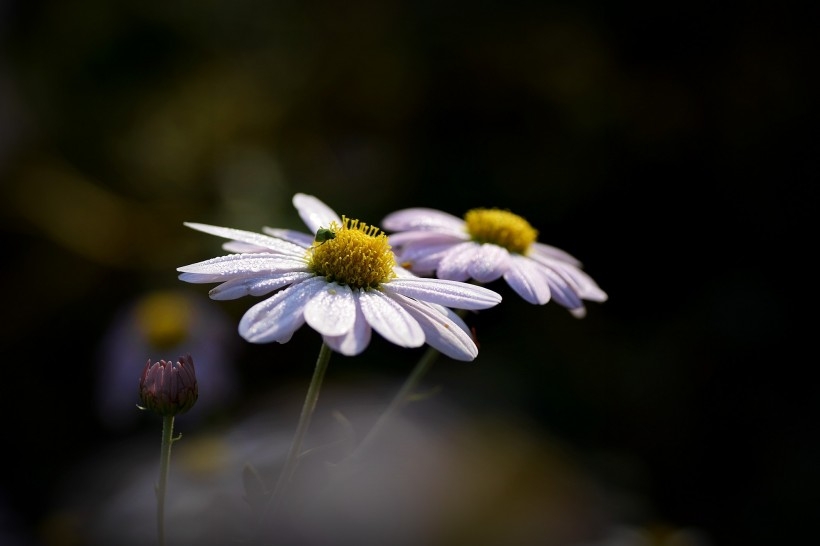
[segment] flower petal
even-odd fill
[[[326,283],[324,287],[313,296],[305,307],[304,314],[307,324],[323,335],[328,336],[339,336],[347,333],[353,328],[356,315],[356,302],[350,287],[333,283]]]
[[[271,252],[271,250],[265,247],[237,241],[228,241],[222,245],[223,250],[234,253],[254,253]]]
[[[309,248],[312,244],[314,240],[315,234],[309,234],[295,230],[267,227],[263,227],[262,231],[270,236],[285,240],[305,248]]]
[[[464,220],[445,212],[428,208],[409,208],[397,211],[387,215],[380,224],[387,230],[395,231],[424,230],[444,231],[455,234],[464,233],[466,229]]]
[[[549,284],[551,294],[554,301],[569,309],[573,309],[583,307],[583,303],[580,297],[576,292],[574,288],[566,278],[558,272],[549,268],[541,267],[542,273]]]
[[[505,248],[492,244],[481,244],[479,248],[468,268],[469,275],[475,280],[480,283],[487,283],[495,280],[501,277],[508,267],[510,254]]]
[[[273,276],[279,273],[302,271],[307,271],[307,265],[303,257],[296,258],[279,254],[263,253],[251,253],[247,254],[233,254],[215,258],[177,268],[182,273],[178,278],[186,282],[197,283],[217,282],[237,278],[261,277],[263,273]]]
[[[288,341],[296,330],[305,323],[304,308],[308,301],[327,283],[323,277],[314,277],[300,283],[292,285],[250,308],[244,315],[240,321],[239,330],[240,335],[248,341],[253,343],[284,342]]]
[[[547,303],[550,299],[551,295],[549,285],[541,272],[540,272],[536,263],[523,256],[512,255],[509,263],[510,267],[503,276],[508,285],[527,302],[540,305]]]
[[[426,302],[435,303],[449,307],[474,310],[488,308],[500,303],[502,298],[498,293],[483,287],[463,282],[440,279],[418,278],[407,278],[403,277],[393,279],[389,282],[382,285],[382,290],[389,295],[398,294]]]
[[[528,255],[533,258],[544,257],[562,261],[573,265],[577,267],[581,267],[581,262],[576,258],[562,249],[542,243],[534,242],[530,247]]]
[[[417,244],[422,243],[430,245],[446,243],[450,245],[469,240],[469,235],[465,233],[454,234],[431,231],[407,231],[405,232],[395,233],[388,236],[389,243],[394,247],[400,247],[409,244]]]
[[[221,284],[210,290],[209,297],[214,300],[230,300],[239,298],[247,295],[256,296],[262,296],[285,286],[305,280],[315,275],[314,273],[307,271],[294,272],[284,273],[273,276],[268,275],[255,277],[244,277],[231,279]]]
[[[406,246],[400,249],[396,256],[397,262],[404,267],[409,267],[411,270],[420,274],[429,274],[435,271],[443,257],[458,243],[442,243],[432,244],[420,243]]]
[[[456,360],[467,361],[474,360],[478,353],[478,349],[470,335],[462,329],[461,325],[455,323],[437,309],[427,304],[397,295],[396,298],[401,298],[401,305],[417,320],[425,334],[426,343],[433,347],[443,354]]]
[[[581,298],[586,300],[602,302],[608,299],[607,295],[587,273],[571,264],[559,260],[543,258],[537,261],[550,269],[560,273],[574,289]]]
[[[457,281],[467,281],[470,277],[468,270],[471,263],[480,249],[480,245],[474,242],[465,242],[454,246],[445,253],[439,263],[436,274],[439,278]]]
[[[216,226],[198,223],[185,222],[184,225],[193,229],[221,237],[238,241],[265,248],[278,253],[296,256],[300,256],[304,255],[304,248],[289,242],[262,234],[238,229]]]
[[[394,300],[377,290],[361,290],[357,293],[362,312],[368,323],[373,329],[390,342],[403,347],[417,347],[423,345],[425,340],[425,335],[420,325],[405,309]]]
[[[299,214],[311,233],[315,233],[321,227],[329,227],[334,222],[341,225],[342,221],[338,214],[317,198],[311,195],[298,193],[293,196],[292,202]]]
[[[361,310],[359,305],[355,305],[356,311],[355,321],[352,329],[345,334],[340,336],[324,336],[323,340],[332,349],[347,356],[354,356],[359,354],[365,350],[369,344],[371,338],[372,330]]]

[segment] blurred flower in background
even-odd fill
[[[166,356],[172,359],[181,354],[196,354],[196,371],[199,388],[199,401],[190,411],[177,417],[178,423],[195,422],[226,408],[236,397],[239,384],[239,378],[235,361],[238,338],[233,323],[220,310],[209,304],[207,298],[177,290],[158,290],[148,292],[126,305],[113,320],[102,341],[101,352],[98,362],[97,407],[98,416],[104,425],[112,429],[123,429],[135,425],[140,413],[135,406],[139,401],[137,386],[147,357],[156,360]]]
[[[276,544],[327,545],[389,544],[393,546],[442,545],[519,545],[542,544],[568,546],[606,536],[621,520],[617,499],[580,464],[572,446],[535,428],[525,415],[505,413],[477,414],[445,396],[428,397],[412,406],[412,411],[398,416],[350,474],[333,464],[350,449],[349,438],[360,426],[373,421],[381,410],[377,395],[386,385],[371,384],[327,388],[296,478],[276,536]],[[168,544],[224,545],[245,543],[256,519],[245,499],[238,469],[248,464],[267,479],[275,475],[286,455],[293,429],[285,408],[299,395],[281,390],[259,413],[220,426],[194,431],[175,447],[175,471],[170,475],[166,517]],[[89,546],[142,546],[153,541],[154,494],[150,485],[155,476],[154,446],[141,438],[100,450],[73,471],[61,491],[46,527],[72,521],[77,539]]]

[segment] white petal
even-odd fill
[[[350,331],[353,327],[356,315],[356,303],[352,291],[348,286],[335,283],[327,283],[307,304],[304,311],[306,323],[324,336],[340,336]]]
[[[305,280],[315,275],[314,273],[307,271],[305,272],[297,272],[283,273],[273,277],[268,275],[260,277],[238,278],[229,280],[221,284],[210,290],[209,297],[214,300],[230,300],[239,298],[247,295],[256,296],[261,296],[288,285]]]
[[[398,294],[419,300],[462,309],[485,309],[501,303],[501,296],[497,293],[486,288],[463,282],[438,279],[417,278],[396,278],[382,285],[383,292],[390,294]]]
[[[250,253],[271,252],[271,250],[265,247],[236,241],[229,241],[222,245],[223,249],[229,252],[236,253]]]
[[[392,246],[397,247],[413,243],[424,243],[429,245],[447,243],[453,245],[470,239],[467,233],[452,234],[433,231],[405,231],[403,232],[395,233],[388,236],[388,241]]]
[[[480,283],[486,283],[499,279],[507,269],[510,255],[506,248],[492,244],[482,244],[469,266],[468,272],[471,277]]]
[[[292,202],[298,212],[300,217],[309,229],[310,232],[315,234],[320,227],[329,227],[334,222],[341,225],[342,221],[338,214],[317,198],[311,195],[298,193],[293,196]]]
[[[403,347],[417,347],[424,344],[425,336],[421,327],[415,319],[393,299],[376,290],[362,290],[356,292],[364,316],[371,327],[382,336],[389,341]]]
[[[275,294],[266,300],[255,305],[246,312],[240,321],[239,328],[240,335],[248,341],[253,343],[284,342],[290,339],[294,332],[304,324],[304,307],[312,296],[326,284],[326,280],[322,277],[315,277],[289,287]]]
[[[571,264],[552,259],[543,259],[538,262],[544,264],[547,268],[558,272],[571,285],[581,298],[586,300],[602,302],[608,299],[607,295],[587,273]]]
[[[470,264],[480,249],[480,245],[474,242],[465,242],[454,246],[445,253],[439,262],[436,274],[439,278],[460,281],[465,281],[470,278],[469,271]]]
[[[315,237],[315,233],[309,234],[302,232],[289,229],[274,228],[268,227],[263,227],[262,231],[267,234],[274,237],[285,240],[298,245],[302,247],[307,248],[311,246]]]
[[[573,265],[577,267],[581,267],[581,262],[576,258],[562,249],[549,245],[537,242],[534,242],[530,247],[528,256],[536,260],[540,257],[544,257],[559,260]]]
[[[522,256],[511,255],[510,266],[503,277],[510,287],[526,301],[533,304],[544,304],[548,302],[551,296],[549,286],[544,276],[539,270],[537,264]]]
[[[300,271],[307,271],[307,265],[303,257],[296,258],[279,254],[263,253],[252,253],[248,254],[233,254],[215,258],[177,268],[177,271],[182,272],[178,279],[188,282],[197,283],[218,282],[236,278],[260,277],[266,274],[273,277],[280,273]]]
[[[441,260],[455,245],[452,243],[444,243],[432,244],[420,243],[406,246],[402,248],[396,256],[397,262],[404,267],[408,267],[413,271],[423,274],[435,271],[438,267]]]
[[[401,305],[418,321],[425,334],[426,342],[443,354],[456,360],[469,361],[474,360],[478,353],[478,349],[471,337],[460,325],[455,323],[447,316],[429,305],[399,296],[395,296],[402,299]]]
[[[324,336],[323,340],[332,349],[347,356],[354,356],[359,354],[364,351],[369,344],[371,337],[372,330],[358,305],[356,305],[356,315],[354,325],[352,329],[342,336]]]
[[[397,211],[386,216],[381,223],[384,229],[392,231],[405,231],[409,230],[442,231],[457,234],[466,232],[464,220],[442,211],[428,208],[409,208]]]
[[[568,279],[554,270],[540,266],[543,274],[549,285],[553,300],[557,303],[570,309],[582,307],[583,303],[580,297]]]
[[[451,309],[434,303],[424,302],[429,306],[437,310],[441,313],[447,317],[462,329],[466,333],[469,335],[471,334],[471,330],[464,321],[459,314],[455,312]]]
[[[304,248],[300,247],[289,242],[262,234],[248,231],[231,228],[215,226],[205,224],[185,222],[184,225],[193,229],[221,237],[238,241],[265,248],[279,253],[297,256],[304,255]]]

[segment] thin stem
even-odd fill
[[[439,354],[439,351],[429,345],[427,349],[422,356],[386,409],[381,415],[365,437],[349,457],[349,461],[353,462],[360,457],[367,450],[374,440],[385,427],[393,416],[404,404],[412,393],[418,386],[424,376],[429,370]]]
[[[314,371],[303,405],[296,432],[283,467],[271,496],[262,515],[269,510],[277,511],[280,505],[286,489],[297,467],[299,458],[302,452],[302,444],[316,406],[324,376],[327,369],[331,354],[331,348],[324,342],[321,347]]]
[[[165,546],[165,534],[164,515],[165,497],[167,486],[167,479],[169,471],[171,448],[173,441],[174,416],[163,416],[163,422],[160,463],[160,472],[159,481],[156,489],[157,505],[157,522],[158,542],[159,546]]]

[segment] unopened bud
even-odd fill
[[[149,358],[140,378],[139,386],[140,408],[150,410],[162,416],[174,416],[189,411],[198,398],[198,389],[193,360],[189,354],[181,357],[175,362],[161,360],[152,364]]]

